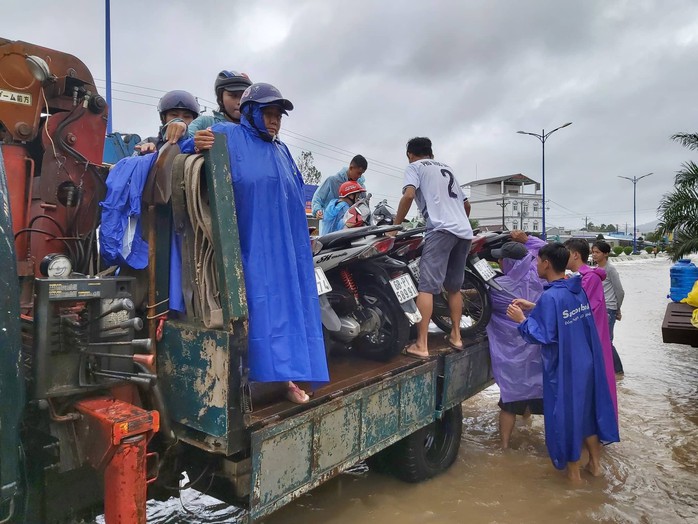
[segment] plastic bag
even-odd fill
[[[685,298],[681,300],[681,303],[686,303],[694,307],[698,307],[698,281],[696,281],[693,286],[692,290],[689,293]],[[694,319],[696,318],[694,310]]]

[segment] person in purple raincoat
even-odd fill
[[[518,242],[507,242],[499,249],[492,250],[492,256],[497,258],[504,274],[495,281],[502,287],[503,291],[490,287],[489,291],[492,305],[492,316],[486,328],[490,346],[492,368],[495,380],[500,389],[500,401],[499,427],[502,449],[508,448],[517,415],[543,414],[543,390],[540,345],[528,343],[518,336],[518,324],[507,317],[506,310],[514,297],[522,298],[535,303],[543,292],[543,286],[537,274],[535,258],[530,254],[524,245]]]
[[[582,448],[586,448],[590,454],[589,470],[594,477],[603,474],[600,462],[602,443],[619,442],[617,422],[606,380],[601,344],[594,324],[588,299],[583,291],[579,274],[565,279],[565,271],[570,253],[561,243],[553,243],[542,247],[538,253],[537,268],[539,276],[547,281],[548,285],[536,304],[522,299],[514,300],[507,310],[507,316],[519,324],[518,331],[525,341],[542,345],[545,442],[553,465],[558,469],[567,469],[568,479],[581,482],[580,465]],[[521,309],[532,309],[527,319]]]
[[[573,238],[566,241],[564,245],[570,252],[570,257],[568,262],[567,269],[580,274],[582,278],[582,287],[587,296],[592,309],[592,313],[603,350],[605,372],[616,416],[618,416],[616,381],[613,360],[613,350],[610,336],[606,304],[602,281],[606,279],[606,271],[602,268],[591,269],[586,263],[589,259],[590,249],[587,240]]]

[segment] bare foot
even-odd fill
[[[568,479],[573,483],[581,483],[580,465],[579,461],[575,462],[569,462],[567,465],[567,475]]]
[[[590,460],[588,464],[585,469],[593,476],[598,477],[602,476],[603,472],[603,471],[599,462],[597,461]]]

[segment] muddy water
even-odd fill
[[[616,324],[616,343],[627,374],[618,380],[618,392],[622,443],[606,447],[603,478],[586,477],[582,485],[573,487],[551,466],[544,446],[542,417],[534,417],[530,423],[517,422],[510,451],[500,451],[497,430],[498,390],[494,386],[464,404],[464,434],[459,456],[453,467],[435,479],[414,486],[367,471],[341,475],[265,519],[266,524],[363,523],[481,523],[638,522],[651,523],[698,522],[698,349],[662,343],[660,329],[668,292],[670,262],[660,259],[620,262],[617,266],[626,291],[623,321]],[[149,504],[149,523],[234,523],[243,513],[196,492],[186,491],[180,500]]]

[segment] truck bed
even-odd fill
[[[311,384],[298,383],[304,390],[312,394],[311,401],[302,406],[283,399],[284,388],[261,388],[253,390],[253,411],[249,419],[249,427],[254,429],[296,414],[343,395],[421,365],[424,361],[400,354],[386,362],[378,362],[351,355],[331,355],[328,362],[331,381],[316,388]],[[429,336],[430,354],[434,357],[445,352],[453,352],[446,343],[442,333],[434,333]]]

